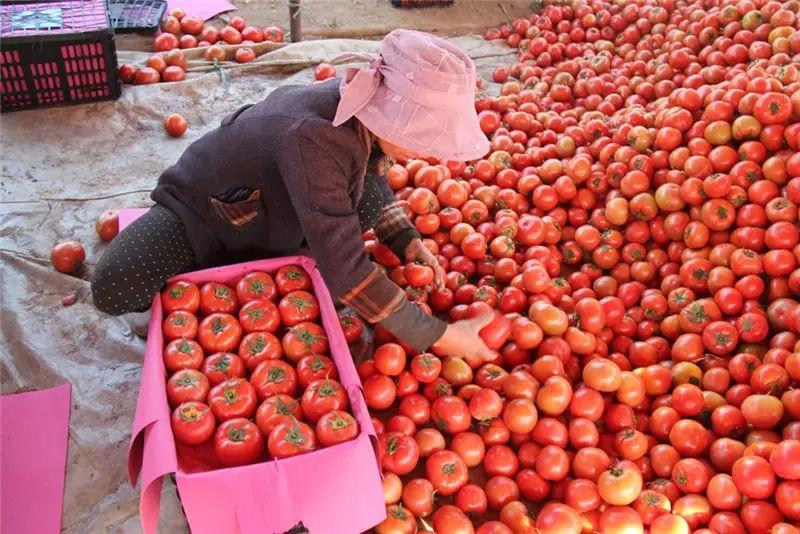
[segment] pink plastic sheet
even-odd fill
[[[175,8],[181,8],[185,10],[187,14],[195,15],[207,20],[223,12],[231,11],[237,8],[225,0],[168,0],[168,10]]]
[[[174,278],[199,283],[214,281],[231,284],[253,270],[273,273],[283,266],[293,264],[300,265],[309,273],[319,302],[322,323],[329,340],[331,355],[338,369],[341,383],[348,394],[352,411],[362,430],[354,440],[300,456],[241,467],[189,472],[186,464],[179,460],[169,421],[170,412],[165,394],[165,371],[162,358],[163,341],[161,329],[162,315],[159,296],[154,299],[129,457],[129,476],[133,485],[141,475],[140,517],[145,534],[156,532],[160,499],[162,476],[176,472],[177,486],[189,524],[194,534],[217,533],[265,534],[282,533],[301,522],[309,531],[330,534],[363,532],[386,517],[376,453],[376,438],[356,370],[345,340],[329,293],[313,260],[302,255],[215,268],[182,275]]]
[[[51,389],[1,396],[0,401],[0,503],[0,532],[19,534],[55,534],[61,531],[62,504],[65,476],[71,393],[71,385],[65,384]]]

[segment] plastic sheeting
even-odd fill
[[[62,528],[63,533],[139,533],[138,492],[127,483],[127,454],[145,342],[134,333],[131,317],[108,317],[93,309],[87,280],[105,245],[96,237],[93,221],[106,208],[148,206],[150,192],[162,170],[176,160],[185,147],[243,104],[260,100],[278,85],[311,82],[313,65],[345,51],[376,51],[378,42],[350,40],[305,41],[282,47],[260,44],[258,61],[249,65],[222,64],[225,75],[200,61],[190,63],[190,77],[185,82],[125,88],[119,101],[5,114],[0,119],[2,162],[0,173],[0,243],[1,260],[0,326],[4,342],[0,346],[0,393],[5,394],[71,383],[73,395]],[[513,62],[514,50],[476,38],[466,37],[453,40],[474,58],[486,83],[494,65]],[[83,242],[87,252],[86,266],[76,277],[55,272],[49,265],[49,249],[55,241],[70,238]],[[165,484],[160,525],[161,532],[178,533],[188,531],[172,484]],[[162,117],[173,112],[181,113],[189,122],[189,131],[180,139],[171,139],[163,132]],[[120,52],[120,63],[141,61],[148,55],[140,52]],[[77,303],[68,307],[62,306],[62,297],[76,291]]]

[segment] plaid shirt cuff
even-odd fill
[[[355,311],[368,322],[374,324],[382,321],[401,308],[407,300],[405,292],[397,285],[391,281],[381,269],[374,267],[372,271],[359,283],[340,298],[341,302]]]
[[[405,256],[405,249],[411,240],[421,237],[409,219],[404,206],[401,202],[395,202],[386,206],[383,210],[374,228],[376,236],[381,243],[387,246],[402,260]]]

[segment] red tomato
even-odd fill
[[[265,399],[271,395],[282,394],[293,396],[297,389],[297,378],[295,369],[282,360],[265,360],[256,367],[249,379],[256,391],[260,400]]]
[[[72,240],[65,240],[55,244],[51,250],[50,260],[53,267],[58,271],[69,274],[77,271],[84,261],[86,256],[84,248],[79,242]]]
[[[310,426],[295,419],[295,420],[284,422],[279,424],[273,429],[269,435],[267,445],[270,456],[276,459],[285,458],[312,451],[317,448],[316,437],[314,431]]]
[[[108,209],[100,214],[95,221],[95,230],[102,241],[111,241],[119,232],[118,210]]]
[[[461,458],[454,452],[445,450],[437,452],[428,458],[426,462],[426,476],[431,482],[438,493],[442,495],[452,495],[459,491],[467,483],[468,475],[467,466]]]
[[[196,314],[200,305],[200,292],[198,287],[191,282],[179,281],[167,283],[167,287],[161,292],[161,302],[163,312],[169,314],[177,310],[181,310],[186,311],[192,314]]]
[[[215,313],[222,313],[233,314],[238,307],[239,303],[234,290],[230,287],[226,285],[214,282],[211,282],[203,285],[200,289],[200,310],[203,315],[209,315]]]
[[[236,318],[227,313],[213,313],[203,319],[198,328],[198,341],[205,351],[210,352],[227,352],[235,350],[239,345],[242,335],[242,328]]]
[[[388,432],[379,436],[381,451],[381,465],[383,469],[401,476],[410,473],[416,466],[420,455],[419,446],[413,437],[402,434],[398,432]]]
[[[246,366],[247,370],[252,371],[262,362],[266,360],[274,360],[282,357],[282,349],[280,341],[273,335],[267,332],[253,332],[244,336],[240,342],[238,354]]]
[[[289,293],[280,300],[278,307],[283,325],[291,327],[302,322],[315,322],[319,317],[319,305],[317,299],[311,294],[305,291],[297,290]]]
[[[275,304],[266,299],[253,299],[246,302],[239,310],[238,318],[243,330],[247,333],[255,331],[264,331],[275,334],[280,326],[280,316],[279,311]]]
[[[327,353],[329,349],[329,345],[327,337],[322,327],[314,323],[308,322],[302,322],[288,329],[282,340],[282,347],[284,352],[288,359],[295,362],[300,360],[305,354],[314,354]]]
[[[306,418],[311,422],[315,423],[324,415],[329,412],[335,410],[346,410],[350,404],[347,395],[344,389],[336,380],[329,378],[313,380],[308,386],[302,396],[301,401],[302,410]]]
[[[166,370],[170,373],[174,373],[181,369],[200,369],[204,358],[204,354],[202,349],[198,343],[192,340],[180,338],[168,343],[164,350],[163,358]]]
[[[231,353],[220,352],[212,354],[205,359],[201,367],[201,371],[207,376],[212,387],[231,378],[241,378],[245,376],[245,367],[242,359],[236,355]]]
[[[244,304],[252,300],[263,299],[274,301],[277,296],[277,291],[275,283],[272,277],[268,273],[262,272],[254,271],[247,274],[240,280],[236,283],[236,294],[239,302]]]
[[[185,402],[206,402],[210,386],[209,379],[202,372],[192,369],[185,369],[177,372],[170,377],[167,382],[167,397],[170,405],[174,407]]]
[[[240,378],[232,378],[213,387],[209,394],[208,403],[215,418],[220,422],[235,418],[242,418],[249,419],[255,412],[257,403],[255,390],[251,384],[245,380]]]
[[[256,411],[255,421],[263,435],[268,437],[273,429],[281,423],[289,422],[294,419],[303,420],[303,415],[300,403],[288,395],[284,394],[276,394],[265,399],[261,404]]]
[[[214,417],[211,413],[209,407],[203,403],[190,401],[191,402],[185,402],[176,407],[171,416],[171,427],[176,440],[187,445],[197,445],[206,441],[213,435],[216,427]]]
[[[243,418],[236,418],[224,422],[217,428],[214,439],[214,450],[217,458],[222,465],[230,467],[254,463],[260,459],[264,450],[264,440],[257,426],[253,423]]]
[[[340,324],[346,340],[349,345],[361,338],[364,328],[362,321],[357,316],[350,314],[343,314],[339,316]]]
[[[309,276],[302,267],[295,265],[290,265],[280,268],[275,276],[275,283],[280,295],[285,295],[294,291],[307,291],[311,290],[312,286],[311,280]]]
[[[345,411],[338,410],[334,410],[325,414],[317,421],[316,430],[317,439],[322,447],[326,447],[354,439],[358,434],[359,429],[358,424],[354,417]]]

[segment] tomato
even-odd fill
[[[760,123],[765,125],[778,124],[786,122],[791,114],[791,103],[789,97],[785,94],[773,92],[769,92],[762,95],[757,99],[753,108],[753,114]]]
[[[800,440],[794,439],[788,439],[777,444],[770,456],[769,460],[772,468],[775,474],[780,477],[787,480],[800,480]]]
[[[338,410],[334,410],[325,414],[317,421],[316,430],[316,436],[320,445],[324,447],[330,446],[350,440],[355,439],[359,431],[358,424],[354,417],[345,411]]]
[[[306,418],[311,422],[316,422],[325,414],[333,410],[346,410],[349,405],[347,394],[342,386],[335,380],[331,378],[313,380],[308,386],[302,396],[301,401],[301,407]]]
[[[236,50],[234,56],[235,61],[239,63],[247,63],[253,61],[256,57],[256,52],[252,48],[248,47],[241,47]]]
[[[352,314],[343,314],[339,316],[340,324],[346,340],[348,344],[352,344],[362,336],[364,329],[362,321],[356,316]]]
[[[487,495],[481,487],[473,484],[469,484],[461,488],[457,494],[454,501],[457,507],[465,513],[482,514],[486,512],[488,505]]]
[[[400,505],[391,505],[386,507],[386,519],[379,524],[375,526],[374,530],[376,534],[415,534],[417,531],[417,524],[416,519],[412,512]]]
[[[249,371],[253,370],[262,362],[266,360],[274,360],[282,357],[282,350],[280,341],[273,335],[267,332],[254,332],[245,335],[239,345],[239,349],[238,353],[240,357]]]
[[[421,353],[414,357],[410,363],[410,369],[415,378],[420,382],[426,384],[433,382],[440,374],[442,367],[441,359],[429,353]]]
[[[281,342],[284,353],[288,359],[295,362],[299,361],[302,357],[308,354],[323,354],[328,352],[329,348],[328,339],[323,328],[315,323],[307,322],[301,322],[291,327],[284,335]]]
[[[403,506],[419,517],[426,517],[432,513],[434,508],[434,489],[433,485],[429,480],[422,478],[417,478],[410,481],[403,487],[402,494],[402,498]]]
[[[164,129],[169,136],[176,137],[180,137],[184,134],[188,127],[188,123],[185,118],[178,114],[171,114],[164,118],[163,124]],[[185,77],[183,70],[178,67],[170,66],[172,67],[165,67],[162,77],[164,82],[179,81]]]
[[[600,519],[600,531],[609,534],[626,534],[643,533],[644,529],[641,517],[632,508],[625,506],[612,506],[605,509],[602,513]]]
[[[453,436],[450,443],[450,449],[459,455],[468,467],[474,467],[481,464],[485,456],[485,444],[482,438],[477,434],[469,432],[463,432]]]
[[[163,312],[169,314],[177,310],[182,310],[196,315],[200,305],[200,292],[198,287],[194,283],[183,281],[174,281],[167,284],[166,288],[161,293],[161,303]]]
[[[311,294],[305,291],[297,290],[289,293],[282,298],[278,305],[281,320],[284,325],[290,327],[298,324],[302,322],[315,322],[319,317],[319,305],[317,299]]]
[[[401,374],[405,367],[406,361],[406,353],[400,345],[393,343],[387,343],[377,348],[374,353],[373,358],[376,369],[382,373],[391,376],[397,376]]]
[[[264,331],[275,334],[280,326],[280,317],[278,308],[270,301],[266,299],[252,299],[245,303],[239,310],[238,318],[243,330],[247,333],[255,331]]]
[[[255,390],[251,384],[245,380],[240,378],[232,378],[216,385],[211,390],[208,397],[208,403],[215,418],[220,422],[234,418],[249,418],[256,412],[256,394]]]
[[[435,453],[427,459],[425,467],[427,480],[430,480],[437,492],[442,495],[453,495],[463,487],[467,482],[468,476],[467,467],[461,457],[454,452],[445,450]]]
[[[200,311],[205,315],[217,313],[233,314],[236,310],[239,304],[235,291],[230,287],[226,285],[214,282],[211,282],[203,285],[200,289]]]
[[[398,432],[387,432],[379,436],[379,440],[381,449],[381,465],[383,469],[401,476],[410,473],[416,466],[419,459],[420,453],[419,447],[416,441],[410,436],[402,434]]]
[[[236,285],[236,293],[238,301],[243,304],[255,299],[265,299],[273,302],[277,297],[277,290],[273,277],[267,273],[256,271],[248,272]]]
[[[224,422],[217,428],[214,438],[214,450],[217,458],[222,465],[230,467],[253,463],[260,459],[264,450],[264,440],[257,426],[246,419],[236,418]]]
[[[181,369],[200,369],[204,358],[204,354],[202,349],[198,343],[189,339],[179,338],[169,342],[165,348],[163,354],[165,369],[170,373],[174,373]]]
[[[626,460],[623,460],[600,475],[597,482],[598,491],[603,500],[609,504],[624,506],[633,503],[639,495],[641,491],[643,482],[641,473],[634,463]]]
[[[182,403],[191,401],[200,402],[206,402],[210,386],[209,379],[202,373],[193,369],[183,369],[173,374],[167,381],[167,397],[170,405],[174,407]]]
[[[135,74],[134,83],[138,85],[142,85],[158,83],[161,77],[159,71],[149,66],[138,69]],[[158,37],[170,41],[169,47],[172,48],[171,43],[172,40],[178,41],[176,37],[169,34],[163,34]],[[163,37],[166,35],[170,35],[170,37]]]
[[[205,403],[190,401],[182,403],[176,407],[172,413],[171,420],[171,427],[176,440],[187,445],[197,445],[206,441],[213,435],[216,427],[214,417],[211,413],[209,408]]]
[[[56,243],[51,250],[50,261],[53,267],[60,272],[69,274],[78,270],[81,266],[86,257],[85,251],[83,247],[79,242],[72,240],[66,240]]]
[[[211,386],[215,386],[231,378],[241,378],[245,376],[245,367],[242,359],[236,355],[230,353],[220,352],[209,355],[202,363],[201,370],[208,379]]]
[[[307,354],[300,359],[297,364],[296,371],[299,385],[303,388],[307,388],[314,380],[320,380],[325,378],[338,379],[338,371],[333,361],[329,358],[325,356],[312,354]]]
[[[260,400],[263,400],[272,395],[281,394],[294,395],[297,389],[297,378],[295,369],[282,360],[265,360],[256,367],[249,379],[256,391]]]
[[[242,328],[237,320],[231,315],[227,313],[212,313],[203,319],[198,328],[198,340],[203,349],[208,352],[227,352],[235,350],[238,346],[241,340],[242,334]]]
[[[460,397],[450,395],[438,398],[434,400],[431,406],[431,416],[433,421],[440,430],[452,435],[467,431],[469,429],[471,421],[471,415],[467,403]]]
[[[310,291],[312,287],[312,283],[310,277],[302,267],[295,265],[288,265],[279,269],[275,276],[275,283],[280,295],[286,295],[294,291]]]
[[[291,421],[294,419],[303,420],[303,415],[300,403],[288,395],[284,394],[276,394],[265,399],[256,410],[255,421],[264,436],[268,436],[275,427],[282,423]]]
[[[377,373],[366,379],[362,384],[364,391],[368,408],[376,410],[383,410],[388,408],[393,404],[397,394],[397,387],[390,377]]]
[[[455,534],[474,534],[475,531],[469,518],[459,509],[455,506],[451,505],[443,505],[434,512],[432,520],[433,526],[436,532]]]
[[[118,210],[109,209],[102,212],[95,221],[95,229],[100,239],[107,242],[112,240],[119,233],[119,222],[118,220],[119,214]]]
[[[758,456],[744,456],[735,462],[732,469],[732,476],[737,488],[742,494],[751,499],[763,499],[771,496],[774,492],[776,485],[776,480],[775,475],[768,461]]]
[[[511,321],[504,315],[498,311],[493,311],[484,303],[476,302],[471,304],[468,310],[468,317],[475,317],[484,315],[488,313],[494,313],[494,319],[486,326],[481,329],[479,334],[490,349],[495,350],[501,348],[511,334]]]
[[[295,419],[278,424],[270,433],[267,442],[267,447],[271,457],[278,459],[294,456],[315,450],[317,445],[315,433],[309,425]]]

